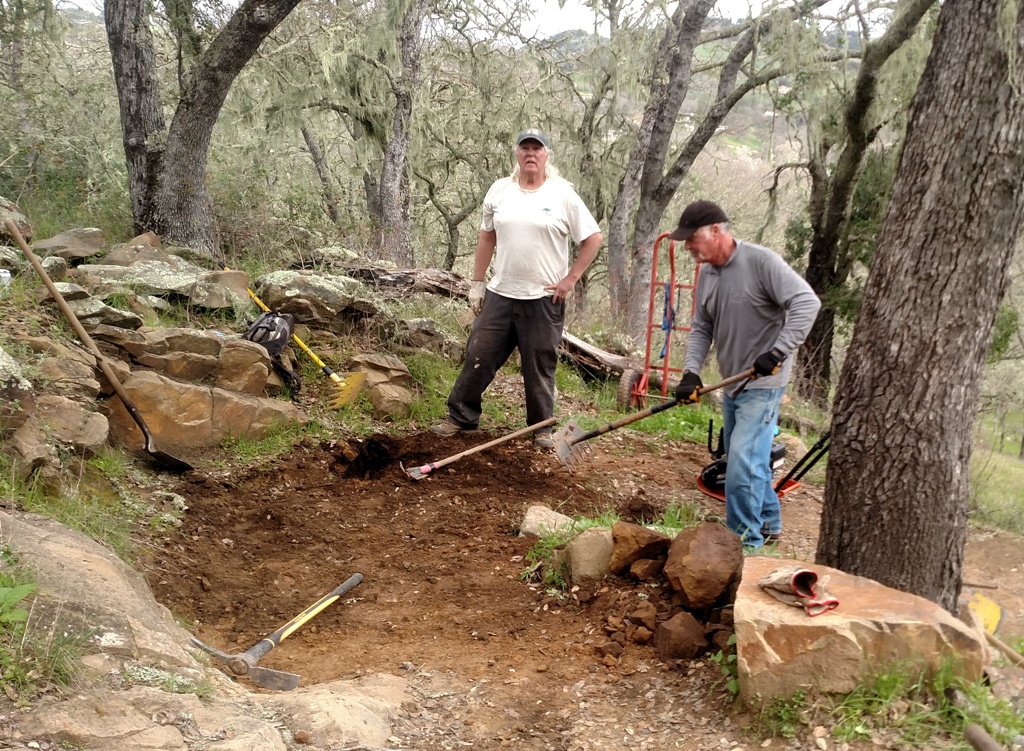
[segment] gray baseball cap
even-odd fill
[[[531,127],[521,131],[516,140],[516,148],[525,141],[530,140],[537,141],[547,149],[550,148],[549,140],[545,133],[539,129]]]

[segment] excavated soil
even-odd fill
[[[607,638],[607,620],[625,614],[641,597],[655,603],[662,618],[676,606],[666,590],[613,578],[584,601],[562,599],[521,577],[533,540],[516,535],[526,507],[540,503],[572,516],[592,516],[613,508],[625,519],[653,518],[673,500],[699,503],[709,515],[721,514],[723,505],[696,492],[693,476],[708,459],[704,447],[660,441],[624,429],[592,441],[593,454],[573,475],[549,452],[536,450],[525,437],[461,459],[416,481],[401,470],[452,456],[498,436],[485,433],[442,439],[428,433],[304,445],[264,466],[232,474],[201,470],[190,474],[177,489],[189,506],[180,535],[167,537],[146,569],[157,599],[194,624],[196,637],[229,653],[244,651],[358,571],[365,581],[290,636],[260,662],[263,666],[301,674],[304,685],[380,672],[403,674],[420,694],[396,719],[394,748],[677,749],[755,747],[765,742],[744,729],[747,717],[728,699],[718,666],[705,659],[686,664],[661,664],[652,645],[629,644],[614,665],[595,651]],[[1024,550],[1019,539],[1001,532],[974,531],[968,546],[966,580],[989,585],[985,592],[1008,610],[1002,635],[1024,631]],[[813,560],[821,500],[821,488],[807,485],[783,498],[784,556]],[[814,748],[813,737],[768,741],[773,747]]]

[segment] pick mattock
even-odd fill
[[[330,403],[332,407],[339,408],[353,402],[357,396],[365,380],[365,373],[357,372],[346,373],[342,377],[336,373],[319,358],[298,336],[293,333],[291,339],[322,371],[326,375],[331,379],[335,395]],[[252,300],[265,312],[271,312],[271,310],[252,290],[247,287],[247,291]],[[231,269],[225,265],[221,264],[223,270],[230,271]]]
[[[586,443],[591,439],[671,408],[681,403],[676,397],[660,404],[632,414],[593,430],[586,432],[572,419],[553,436],[555,454],[566,468],[572,473],[573,466],[583,460],[591,447]],[[699,389],[698,393],[702,395],[735,383],[754,377],[753,368]]]
[[[274,690],[291,690],[297,687],[301,679],[300,675],[258,666],[258,661],[282,641],[304,624],[360,583],[363,579],[362,574],[356,573],[335,589],[249,649],[242,653],[233,655],[225,653],[194,638],[191,640],[194,645],[226,664],[231,673],[237,676],[245,676],[261,687]]]
[[[431,472],[465,457],[482,451],[502,443],[552,425],[556,422],[558,418],[552,417],[476,447],[464,451],[439,461],[407,469],[400,463],[400,466],[407,476],[415,480],[421,480]]]

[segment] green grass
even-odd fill
[[[976,426],[976,435],[979,443],[990,451],[1013,457],[1019,457],[1020,453],[1022,437],[1019,427],[1024,424],[1024,411],[1011,409],[1006,414],[1003,420],[1003,426],[1018,426],[1016,430],[1012,427],[1008,430],[1001,429],[996,416],[990,412],[983,412],[979,414]],[[979,446],[978,451],[982,450]]]
[[[1024,463],[1013,456],[976,449],[972,457],[970,509],[974,520],[995,526],[1016,534],[1024,534]]]
[[[37,241],[50,238],[73,227],[99,227],[103,229],[108,244],[127,240],[134,236],[130,206],[122,196],[103,192],[99,201],[93,196],[87,199],[82,193],[78,182],[70,179],[50,179],[41,184],[37,190],[17,197],[19,207],[32,223],[34,231],[33,240]]]
[[[813,702],[802,692],[790,698],[777,698],[762,709],[758,720],[769,734],[792,738],[819,725],[830,726],[833,739],[840,743],[880,743],[887,747],[968,748],[961,735],[968,724],[979,724],[1004,744],[1024,731],[1024,719],[1006,702],[995,698],[983,681],[971,683],[957,677],[951,663],[946,663],[933,673],[921,669],[920,663],[907,661],[896,663],[865,678],[855,690],[842,697],[817,697]]]
[[[296,443],[307,437],[320,437],[328,432],[327,426],[314,418],[301,425],[287,425],[271,431],[265,436],[261,438],[228,436],[221,441],[221,447],[237,458],[246,461],[270,458],[291,451]]]
[[[43,693],[65,688],[74,684],[80,672],[79,661],[84,652],[89,635],[67,629],[54,622],[44,623],[32,618],[33,601],[37,586],[34,577],[23,567],[10,547],[4,546],[0,551],[0,685],[7,696],[22,705]]]

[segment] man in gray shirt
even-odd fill
[[[685,242],[685,248],[701,266],[695,294],[696,301],[681,379],[675,394],[682,403],[697,403],[702,382],[698,374],[713,342],[716,347],[719,370],[723,378],[753,368],[753,380],[727,387],[723,400],[723,448],[727,456],[725,490],[727,527],[742,537],[745,546],[755,549],[781,540],[782,524],[780,502],[772,486],[770,455],[781,399],[794,363],[791,356],[808,335],[821,303],[809,285],[775,251],[733,238],[728,229],[726,213],[713,202],[700,200],[689,204],[682,213],[678,227],[668,238]]]

